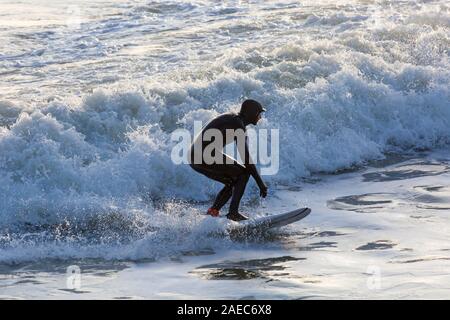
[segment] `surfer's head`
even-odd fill
[[[244,120],[245,124],[251,124],[256,125],[257,123],[261,118],[261,113],[267,110],[265,109],[264,109],[260,103],[254,100],[248,99],[243,102],[239,114]]]

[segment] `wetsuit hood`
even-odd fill
[[[244,122],[245,125],[251,124],[256,125],[257,123],[257,118],[260,113],[266,111],[266,109],[264,109],[260,103],[254,100],[248,99],[243,102],[239,114],[242,118]]]

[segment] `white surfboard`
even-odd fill
[[[231,230],[234,232],[242,233],[258,231],[262,231],[281,227],[298,221],[308,216],[311,211],[311,208],[301,208],[289,212],[280,214],[261,217],[255,219],[251,219],[240,223],[235,223],[231,226]]]

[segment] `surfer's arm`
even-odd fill
[[[242,147],[241,147],[238,142],[238,150],[245,167],[251,176],[253,177],[260,189],[261,193],[262,196],[265,197],[267,193],[267,187],[260,176],[256,167],[250,155],[248,144],[247,137],[245,137],[245,141]]]

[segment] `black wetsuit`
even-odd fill
[[[244,162],[244,165],[220,151],[221,163],[217,163],[207,164],[202,158],[200,163],[195,163],[194,149],[203,152],[206,147],[214,141],[205,141],[204,134],[208,129],[216,129],[220,131],[225,141],[222,141],[222,149],[227,144],[237,140],[226,141],[227,129],[242,130],[245,132],[247,124],[258,122],[251,118],[257,116],[256,114],[251,117],[241,112],[239,114],[233,113],[222,114],[211,121],[204,127],[191,146],[189,157],[191,167],[196,171],[212,179],[225,184],[224,188],[217,194],[212,208],[220,210],[228,201],[232,197],[229,210],[230,213],[238,212],[238,208],[246,186],[250,176],[254,178],[260,189],[266,192],[267,188],[261,178],[249,154],[247,139],[245,138],[244,150],[239,150],[241,158]],[[196,144],[202,147],[195,148]],[[241,154],[245,152],[245,155]]]

